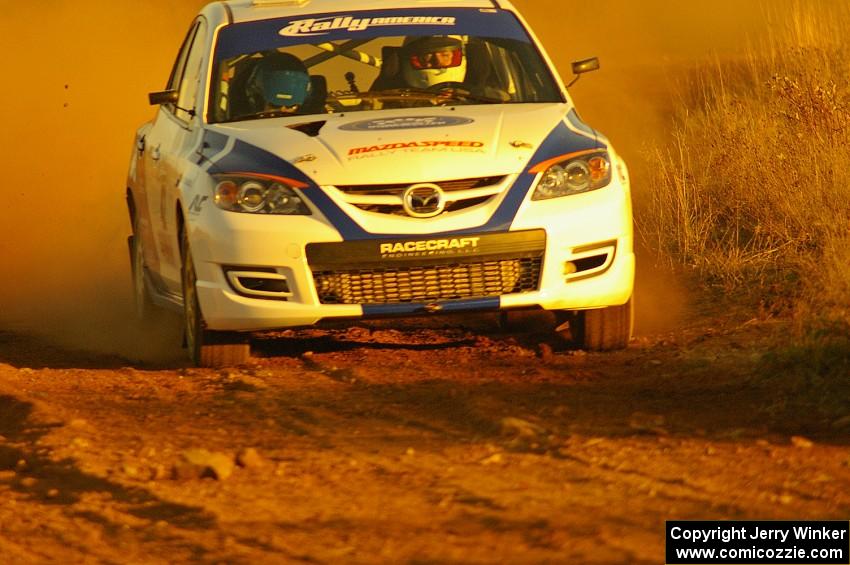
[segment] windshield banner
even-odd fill
[[[385,36],[462,35],[530,41],[523,27],[512,13],[496,9],[436,8],[424,9],[390,10],[379,10],[298,16],[233,24],[222,29],[219,33],[216,55],[217,61],[243,54],[296,45],[341,40],[364,40]]]

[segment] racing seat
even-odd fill
[[[382,49],[382,64],[378,76],[371,86],[370,91],[388,90],[402,88],[406,88],[407,84],[401,73],[400,56],[401,48],[397,47],[384,46]]]
[[[311,114],[326,113],[325,106],[328,94],[327,80],[324,75],[310,75],[311,89],[310,95],[298,114]]]
[[[494,86],[489,83],[493,68],[491,58],[486,46],[480,41],[472,40],[466,45],[467,67],[467,71],[464,83],[471,91],[482,91],[489,86]]]
[[[232,118],[238,116],[251,114],[262,110],[262,106],[257,107],[257,101],[248,96],[247,88],[248,82],[253,72],[254,68],[261,59],[256,58],[249,58],[237,64],[233,78],[230,82],[228,90],[229,102],[229,117]]]

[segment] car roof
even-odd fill
[[[503,0],[342,0],[232,0],[224,3],[229,7],[233,23],[278,18],[282,18],[303,15],[353,11],[376,10],[391,10],[415,8],[501,8],[512,9],[509,3]]]

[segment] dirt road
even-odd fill
[[[527,326],[500,331],[491,317],[368,324],[346,329],[286,332],[257,341],[257,363],[237,370],[159,368],[118,358],[65,351],[15,333],[0,334],[0,559],[3,563],[334,562],[455,563],[662,563],[665,519],[847,519],[850,514],[850,432],[815,414],[794,412],[794,400],[812,391],[774,376],[762,359],[763,350],[787,329],[782,322],[696,314],[691,324],[673,334],[642,337],[627,352],[590,355],[566,350],[547,332],[545,317],[523,320]],[[198,478],[186,459],[206,456],[198,448],[227,456],[211,464],[223,478]],[[248,447],[256,449],[231,469],[231,461]]]

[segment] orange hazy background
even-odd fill
[[[193,16],[205,2],[165,0],[48,0],[36,3],[8,3],[0,20],[4,78],[0,92],[0,156],[4,185],[0,219],[0,329],[32,330],[53,335],[65,345],[133,356],[139,354],[138,335],[132,328],[130,281],[126,242],[130,229],[124,201],[126,169],[136,128],[155,114],[146,101],[147,92],[163,88],[178,48]],[[691,60],[742,55],[748,44],[768,33],[762,3],[746,0],[516,0],[516,4],[538,35],[566,80],[570,80],[569,62],[597,54],[603,69],[584,78],[570,90],[584,119],[608,135],[630,163],[635,174],[635,199],[641,198],[640,171],[651,165],[641,155],[647,142],[662,142],[672,116],[676,72]],[[657,298],[652,270],[646,261],[641,266],[638,300],[647,315],[671,297]],[[645,315],[643,329],[672,322],[670,318]],[[773,10],[787,2],[772,2]]]

